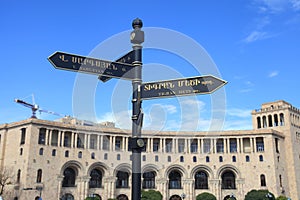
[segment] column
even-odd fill
[[[186,138],[184,138],[184,152],[188,153],[188,139]]]
[[[237,153],[240,153],[241,152],[240,147],[240,138],[236,138],[237,146]]]
[[[150,140],[150,152],[153,152],[153,138],[149,138]]]
[[[257,152],[256,141],[256,137],[252,138],[254,139],[253,143],[254,141],[254,152],[256,153]]]
[[[200,139],[200,141],[201,145],[200,143],[201,149],[201,153],[204,154],[204,139]]]
[[[65,133],[66,132],[62,131],[61,136],[61,145],[63,148],[64,145],[64,141]]]
[[[48,145],[48,140],[49,142],[48,138],[49,140],[48,136],[49,138],[49,133],[51,130],[50,129],[46,129],[45,138],[45,145]]]
[[[49,130],[49,138],[48,145],[51,146],[52,136],[52,130]]]
[[[78,139],[79,133],[75,133],[74,138],[75,136],[74,141],[75,139],[74,146],[76,149],[77,147]]]
[[[103,142],[103,135],[99,135],[100,139],[99,146],[99,150],[102,150]]]
[[[115,151],[115,142],[116,136],[112,136],[111,144],[112,142],[111,149],[113,151]]]
[[[187,140],[187,153],[190,153],[191,141],[191,139],[189,137]]]
[[[147,148],[146,152],[150,152],[151,150],[151,145],[150,138],[147,138]]]
[[[254,149],[253,148],[253,139],[254,138],[250,137],[250,152],[252,153]]]
[[[244,153],[243,138],[240,138],[241,144],[241,153]]]
[[[217,150],[216,139],[213,139],[213,145],[214,153],[217,153]]]
[[[86,143],[87,149],[90,149],[90,138],[91,134],[87,134],[87,139]]]
[[[201,153],[201,142],[200,144],[201,140],[199,139],[197,139],[197,153]]]
[[[172,138],[171,142],[172,140],[172,151],[170,152],[175,153],[176,149],[175,142],[175,138]]]
[[[223,138],[223,147],[224,145],[223,152],[226,153],[227,153],[227,148],[228,150],[227,145],[227,141],[226,143],[227,139],[225,138]]]
[[[174,139],[174,148],[173,152],[176,153],[178,152],[178,138],[174,138],[173,141]]]
[[[230,153],[230,138],[225,139],[227,140],[227,153]]]
[[[57,199],[60,199],[61,197],[61,190],[62,186],[63,176],[60,176],[56,179],[58,180],[58,184],[56,185],[58,185],[57,192]]]
[[[160,146],[161,144],[161,152],[165,152],[165,138],[162,138],[161,141]]]
[[[74,146],[74,132],[71,132],[71,148],[74,148],[75,144]]]
[[[84,143],[84,149],[87,149],[87,134],[85,132],[84,136],[84,140],[83,145]]]

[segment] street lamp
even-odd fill
[[[273,199],[273,196],[269,193],[267,193],[266,196],[268,199]]]

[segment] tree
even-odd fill
[[[205,192],[203,193],[202,193],[196,196],[196,200],[217,200],[215,196],[212,194]]]
[[[284,196],[280,196],[275,199],[277,200],[288,200],[289,198]]]
[[[97,197],[88,197],[84,200],[101,200]]]
[[[151,190],[147,190],[149,191],[142,190],[142,198],[140,199],[145,200],[162,200],[162,196],[163,197],[161,193],[159,191]]]
[[[275,200],[275,198],[273,194],[267,190],[252,190],[246,194],[245,199],[246,200]],[[270,195],[269,197],[267,196]]]
[[[13,177],[11,170],[10,170],[6,168],[0,168],[0,195],[4,195],[3,194],[6,186],[12,183],[11,180]]]

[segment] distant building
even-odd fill
[[[263,104],[261,109],[252,111],[253,130],[242,130],[211,132],[166,132],[142,131],[146,144],[142,154],[142,188],[147,189],[154,189],[161,192],[164,200],[179,199],[184,195],[186,200],[194,200],[199,193],[208,192],[216,196],[218,200],[222,200],[227,196],[233,194],[237,200],[243,200],[246,193],[253,189],[267,189],[276,196],[283,195],[295,200],[300,198],[300,110],[285,101],[277,101]],[[5,189],[11,195],[12,199],[27,200],[38,199],[41,194],[43,199],[83,200],[87,197],[94,195],[106,200],[110,198],[125,199],[131,199],[131,131],[116,128],[110,123],[99,125],[69,118],[58,122],[35,119],[29,119],[13,123],[0,125],[0,169],[11,169],[14,175],[10,184]]]

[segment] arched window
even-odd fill
[[[279,117],[280,115],[280,126],[284,126],[284,114],[282,113],[280,113]]]
[[[193,162],[197,162],[197,157],[195,156],[193,156]]]
[[[91,176],[89,183],[89,187],[92,188],[101,188],[102,186],[102,173],[101,171],[97,169],[93,169],[90,174],[90,178]]]
[[[39,155],[43,155],[43,153],[44,149],[42,148],[40,148],[39,151]]]
[[[267,126],[267,121],[266,116],[264,116],[262,117],[263,121],[263,128],[266,128]]]
[[[268,121],[269,125],[268,123],[269,127],[272,127],[273,125],[272,120],[273,122],[272,117],[272,115],[268,115]]]
[[[184,162],[184,156],[180,156],[180,162]]]
[[[117,174],[117,178],[116,187],[119,188],[128,188],[128,184],[129,174],[128,172],[120,171],[119,170]]]
[[[263,160],[263,155],[259,155],[259,161],[262,162],[263,162],[264,158]]]
[[[20,148],[20,155],[23,155],[23,148]]]
[[[208,156],[206,156],[206,162],[210,162],[210,157]]]
[[[222,189],[236,189],[235,178],[235,176],[233,172],[231,171],[225,171],[222,175]]]
[[[260,177],[261,186],[264,187],[266,186],[266,179],[264,174],[261,174]]]
[[[236,156],[232,156],[232,162],[236,162]]]
[[[143,173],[143,181],[142,183],[143,189],[151,189],[155,188],[155,175],[156,175],[154,171],[151,171]]]
[[[67,149],[65,152],[65,157],[69,157],[69,151]]]
[[[64,177],[62,185],[64,187],[74,187],[75,185],[76,175],[75,170],[69,167],[65,169],[63,174],[64,176]]]
[[[169,189],[181,189],[181,173],[179,171],[175,170],[174,170],[170,172],[169,177]]]
[[[78,153],[78,158],[82,158],[82,152],[80,150]]]
[[[208,176],[206,172],[202,171],[198,171],[195,175],[195,189],[208,189]]]
[[[274,126],[278,126],[278,115],[276,113],[274,116]]]
[[[260,129],[261,127],[261,118],[259,117],[257,117],[257,128]]]
[[[91,159],[95,159],[95,153],[93,151],[91,154]]]
[[[20,183],[21,174],[21,170],[19,169],[17,173],[17,183]]]
[[[56,156],[56,149],[53,149],[52,152],[52,156]]]
[[[42,169],[39,169],[37,172],[37,177],[36,181],[37,183],[41,183],[42,177]]]
[[[223,157],[221,156],[219,156],[219,162],[223,162]]]
[[[250,162],[250,158],[247,154],[246,157],[246,162]]]
[[[64,197],[60,198],[63,200],[74,200],[74,196],[71,194],[68,193],[62,196]]]

